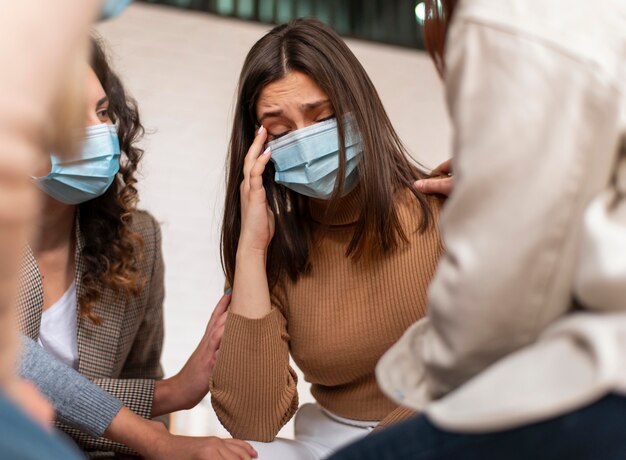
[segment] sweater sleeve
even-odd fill
[[[298,408],[297,379],[296,374],[289,364],[289,336],[287,332],[286,320],[280,309],[275,306],[269,314],[259,319],[249,319],[233,313],[229,313],[218,359],[213,372],[211,385],[212,405],[220,421],[233,437],[242,439],[266,442],[272,441],[278,432],[291,418]]]
[[[127,408],[146,419],[151,419],[151,411],[154,389],[154,380],[148,379],[96,379],[93,383],[110,394],[118,397]],[[136,452],[120,443],[114,442],[102,437],[95,436],[91,434],[86,434],[66,424],[66,421],[59,418],[57,426],[64,432],[73,439],[73,441],[83,449],[91,453],[97,452],[108,453],[114,452],[114,453],[133,457],[138,455]],[[94,412],[98,408],[91,407],[90,410]]]
[[[56,411],[58,420],[89,435],[96,437],[101,436],[110,424],[121,408],[122,404],[119,400],[110,395],[69,367],[58,361],[30,339],[24,337],[20,373],[22,377],[33,382],[38,388],[52,403]]]
[[[376,432],[380,430],[384,429],[395,424],[406,420],[417,415],[417,414],[414,410],[403,407],[398,407],[386,416],[380,422],[374,431]]]

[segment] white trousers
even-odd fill
[[[294,439],[276,438],[273,442],[265,443],[254,441],[250,443],[258,453],[258,460],[323,460],[341,448],[366,436],[375,426],[377,422],[367,423],[354,421],[360,427],[348,424],[352,421],[338,417],[331,417],[317,404],[304,404],[298,410],[295,416],[294,429]]]

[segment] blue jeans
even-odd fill
[[[345,448],[332,456],[329,460],[385,460],[400,459],[423,460],[580,460],[626,460],[626,397],[610,395],[586,407],[557,418],[515,429],[482,434],[462,434],[447,432],[437,428],[423,416],[416,417],[383,430]]]

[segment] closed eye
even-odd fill
[[[272,141],[280,138],[283,137],[292,132],[292,130],[288,130],[278,134],[269,134],[269,140]],[[319,123],[330,120],[335,118],[334,114],[327,117],[320,119],[315,120],[315,123]]]
[[[317,120],[314,122],[318,123],[330,120],[335,118],[335,117],[334,113],[333,115],[326,117],[322,119]]]
[[[269,135],[270,141],[273,140],[279,139],[279,138],[283,137],[291,132],[292,131],[285,131],[285,132],[278,134],[271,134]]]

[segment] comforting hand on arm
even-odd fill
[[[222,336],[224,332],[231,296],[227,293],[219,301],[210,319],[205,332],[198,346],[180,372],[173,377],[155,382],[154,398],[152,408],[152,416],[154,417],[181,410],[188,410],[196,406],[208,393],[213,369],[215,365]]]
[[[432,172],[432,178],[422,179],[415,182],[415,186],[420,192],[428,194],[438,194],[448,196],[451,194],[454,188],[454,178],[452,175],[452,160],[450,159],[437,166]]]

